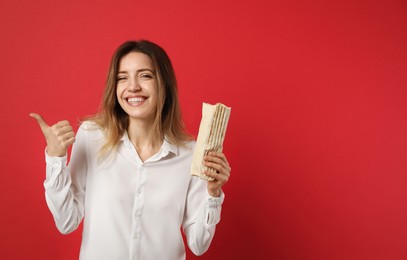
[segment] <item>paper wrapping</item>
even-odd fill
[[[212,151],[222,152],[223,148],[223,144],[230,115],[231,108],[219,103],[212,105],[207,103],[203,103],[202,112],[202,116],[195,148],[194,150],[191,169],[191,175],[197,176],[206,180],[212,180],[214,179],[202,174],[207,171],[216,172],[214,168],[207,167],[203,165],[203,157]]]

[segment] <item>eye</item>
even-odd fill
[[[116,77],[116,81],[119,82],[125,81],[127,78],[127,77],[123,75],[120,75]]]
[[[147,73],[143,73],[139,75],[141,76],[139,77],[147,79],[152,79],[153,77],[151,74]]]

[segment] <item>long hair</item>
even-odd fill
[[[118,102],[116,93],[117,81],[117,76],[120,62],[123,57],[131,52],[139,52],[148,55],[151,59],[156,72],[158,85],[158,101],[155,118],[152,127],[151,132],[154,141],[160,141],[165,138],[171,143],[177,145],[182,145],[193,138],[185,131],[178,99],[178,94],[176,78],[172,64],[167,54],[161,47],[154,43],[146,40],[128,41],[119,46],[114,53],[112,57],[108,74],[100,111],[94,116],[89,119],[96,123],[104,132],[106,140],[99,153],[103,156],[116,148],[122,136],[129,126],[129,118]]]

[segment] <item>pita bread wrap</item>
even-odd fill
[[[216,172],[214,168],[207,167],[203,165],[203,157],[212,151],[222,152],[223,148],[223,144],[230,115],[231,108],[219,103],[212,105],[207,103],[203,103],[202,112],[202,116],[195,148],[194,150],[191,168],[191,175],[197,176],[203,179],[210,180],[214,179],[203,174],[205,171]]]

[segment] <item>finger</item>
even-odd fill
[[[68,140],[67,138],[67,142],[70,146],[71,145],[75,142],[76,138],[74,135],[72,138],[71,136]]]
[[[217,181],[220,183],[222,183],[222,184],[227,182],[230,176],[228,175],[216,173],[208,171],[207,170],[204,174],[209,177],[215,178],[213,179]]]
[[[213,162],[211,162],[207,161],[203,163],[204,165],[205,166],[212,171],[214,171],[220,173],[228,173],[228,175],[230,171],[228,166],[226,165],[220,164]]]
[[[209,152],[208,155],[211,156],[216,157],[220,159],[226,163],[226,164],[230,164],[229,163],[227,160],[226,156],[221,152],[217,152],[211,151],[213,152]]]
[[[74,143],[76,139],[75,140],[75,136],[71,136],[73,137],[68,137],[67,139],[63,141],[63,143],[65,146],[67,148]]]
[[[63,143],[67,142],[70,139],[74,137],[75,137],[75,133],[72,131],[70,132],[69,132],[62,134],[57,136],[59,137],[57,137],[60,142]]]
[[[211,157],[210,156],[203,158],[205,159],[204,162],[212,163],[221,165],[226,168],[230,167],[229,166],[226,162],[221,159],[215,157]]]
[[[215,170],[219,173],[229,176],[230,175],[229,168],[230,167],[224,167],[223,165],[211,162],[204,162],[204,165]]]
[[[58,124],[54,125],[51,127],[54,133],[58,136],[64,135],[68,133],[73,133],[73,129],[71,125],[70,124],[62,126],[58,126],[59,122]]]
[[[225,167],[229,170],[230,173],[231,169],[231,168],[229,163],[225,155],[226,154],[221,153],[223,152],[219,152],[214,154],[217,154],[218,157],[222,159],[222,161],[224,161],[226,165]]]
[[[206,162],[213,163],[221,165],[225,168],[228,169],[230,168],[228,163],[226,163],[228,162],[222,159],[222,158],[211,156],[206,156],[204,157],[205,161]]]
[[[68,120],[61,120],[63,121],[60,121],[54,125],[57,127],[63,127],[71,124],[70,123]]]
[[[30,116],[34,118],[34,120],[35,118],[40,127],[43,132],[45,132],[45,130],[49,127],[48,125],[40,115],[35,113],[30,113]]]

